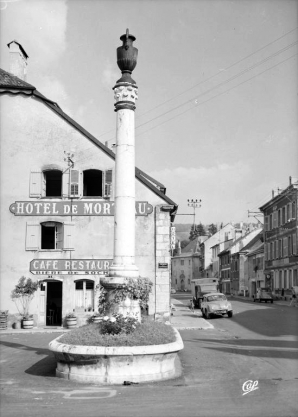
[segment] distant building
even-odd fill
[[[245,277],[245,283],[247,282],[248,289],[250,298],[256,294],[258,288],[268,287],[272,289],[270,286],[271,283],[265,278],[264,269],[264,243],[260,242],[258,247],[253,250],[250,250],[247,254],[247,266],[244,271]]]
[[[220,261],[220,270],[219,285],[223,293],[231,294],[246,294],[248,287],[245,283],[245,265],[247,261],[246,256],[247,251],[246,246],[250,242],[254,240],[256,236],[260,234],[260,229],[257,228],[230,242],[227,248],[218,254]]]
[[[203,242],[201,243],[200,248],[202,256],[203,256],[202,261],[203,272],[202,277],[214,277],[213,264],[213,251],[212,249],[215,245],[235,238],[235,234],[237,234],[237,230],[233,224],[229,223],[224,226],[213,235],[209,237]]]
[[[298,183],[293,184],[290,176],[289,186],[285,189],[281,191],[260,208],[264,215],[264,249],[265,273],[266,279],[275,293],[281,293],[282,289],[286,290],[298,285],[298,244],[297,240],[298,224],[297,218],[298,190]]]
[[[208,238],[207,236],[199,236],[188,244],[186,247],[181,250],[180,245],[178,247],[178,254],[172,257],[171,266],[171,270],[172,274],[171,281],[172,288],[184,291],[184,290],[191,291],[191,280],[203,277],[202,256],[201,250],[200,246],[202,242]]]

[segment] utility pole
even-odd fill
[[[201,200],[188,199],[187,202],[188,200],[188,205],[189,207],[193,207],[194,224],[194,228],[195,226],[195,213],[196,209],[201,207],[201,204],[202,200],[200,199]]]

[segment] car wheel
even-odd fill
[[[201,309],[202,317],[205,318],[205,314],[203,309]]]
[[[206,319],[210,319],[210,315],[208,311],[206,311],[205,316]]]
[[[227,313],[229,318],[233,317],[233,311],[228,311],[228,313]]]
[[[273,300],[271,300],[271,304],[273,304]]]

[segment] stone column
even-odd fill
[[[116,147],[115,186],[115,205],[114,228],[114,256],[113,263],[110,268],[109,275],[116,277],[139,277],[138,269],[135,264],[135,131],[134,112],[137,95],[137,86],[130,84],[124,84],[118,81],[114,89],[115,97],[115,110],[117,114]]]
[[[134,36],[130,35],[127,28],[126,34],[119,38],[123,41],[123,45],[117,49],[117,63],[122,73],[122,77],[117,81],[114,87],[115,111],[117,113],[116,144],[115,175],[115,203],[114,226],[114,259],[109,271],[109,277],[114,277],[116,282],[121,281],[121,278],[135,278],[139,276],[139,271],[135,264],[135,121],[134,117],[135,103],[138,97],[137,86],[135,81],[131,78],[131,74],[137,63],[137,49],[133,46]]]
[[[109,291],[108,297],[114,297],[110,291],[117,288],[123,284],[127,278],[135,278],[139,277],[139,271],[135,263],[135,124],[134,117],[135,103],[138,97],[137,86],[135,81],[131,78],[131,74],[137,63],[137,49],[133,47],[134,36],[130,35],[127,28],[126,34],[119,37],[123,41],[123,45],[117,49],[117,63],[122,73],[122,77],[117,81],[114,87],[115,111],[117,114],[116,137],[115,180],[114,245],[114,253],[113,262],[109,270],[108,276],[101,280],[102,285]],[[128,298],[116,306],[116,310],[123,315],[132,314],[137,314],[139,321],[141,317],[139,301]]]

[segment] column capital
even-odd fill
[[[120,83],[122,84],[116,84],[114,88],[114,96],[115,102],[114,107],[115,105],[115,111],[117,111],[121,109],[129,109],[134,111],[136,107],[135,105],[136,101],[138,98],[138,87],[135,85],[130,85],[132,84],[127,85]]]

